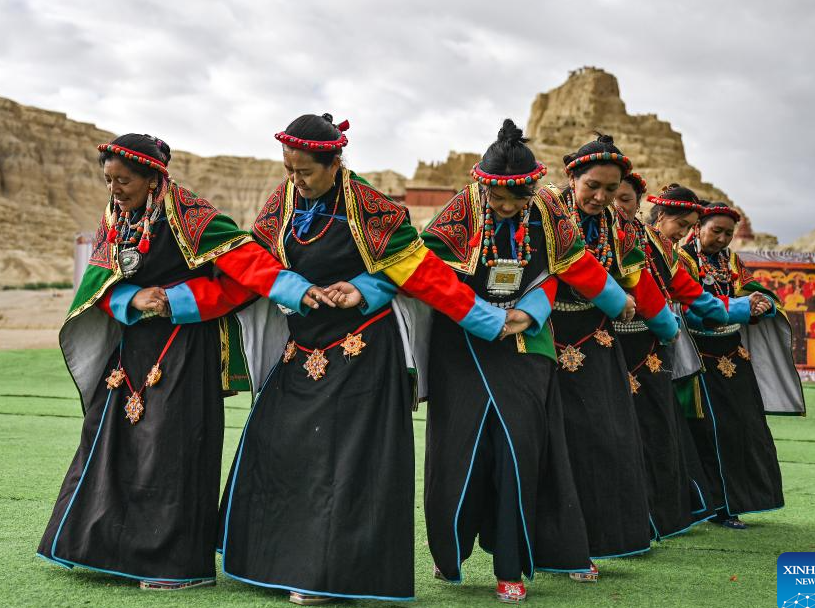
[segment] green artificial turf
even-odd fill
[[[35,558],[35,551],[65,472],[77,446],[81,422],[78,398],[58,350],[0,351],[0,542],[3,548],[3,569],[0,575],[0,607],[11,606],[252,606],[289,605],[285,594],[243,584],[219,574],[217,587],[172,593],[141,592],[132,581],[77,568],[70,572]],[[688,534],[664,542],[642,557],[601,561],[601,581],[596,585],[572,583],[565,575],[538,574],[528,586],[528,605],[583,607],[687,607],[775,606],[776,557],[785,551],[815,551],[815,419],[771,416],[770,421],[781,461],[787,505],[782,511],[746,516],[749,531],[731,531],[707,523],[696,527]],[[478,550],[464,565],[464,584],[455,587],[433,579],[419,492],[416,497],[416,606],[497,606],[492,594],[494,583],[490,558]],[[227,399],[223,476],[227,474],[250,403],[247,394]],[[417,454],[416,487],[422,489],[425,410],[418,411],[414,422]],[[805,388],[810,409],[815,408],[815,386]],[[352,602],[359,606],[387,605],[380,602]]]

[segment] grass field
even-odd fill
[[[64,474],[76,448],[82,419],[76,393],[57,350],[0,352],[0,536],[4,557],[0,585],[0,606],[251,606],[288,605],[286,595],[246,585],[219,575],[217,587],[170,594],[141,592],[133,582],[80,569],[66,571],[36,558],[34,554]],[[786,508],[776,512],[744,517],[751,527],[746,531],[731,531],[705,523],[684,536],[664,542],[642,557],[601,562],[602,579],[598,585],[578,585],[562,575],[538,574],[529,586],[529,605],[583,607],[767,607],[775,605],[776,556],[785,551],[815,551],[815,419],[775,416],[771,421],[785,482]],[[479,551],[464,566],[464,585],[450,586],[432,579],[432,562],[426,542],[420,494],[416,496],[416,604],[428,606],[496,606],[490,558]],[[227,473],[250,404],[246,395],[227,399],[223,475]],[[424,412],[416,413],[417,488],[422,488],[422,456],[424,448]],[[809,409],[815,407],[815,386],[806,388]],[[360,601],[353,604],[363,606],[388,604]]]

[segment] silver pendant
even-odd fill
[[[137,249],[126,249],[119,252],[118,257],[120,268],[125,278],[129,278],[136,274],[142,265],[143,258],[141,253]]]
[[[517,291],[520,287],[524,268],[519,263],[517,260],[511,260],[497,259],[495,265],[491,267],[488,278],[487,289],[490,294],[495,295],[511,295]]]
[[[707,285],[713,285],[715,281],[714,277],[708,274],[703,279],[703,283]]]

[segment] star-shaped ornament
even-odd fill
[[[350,357],[358,356],[367,344],[362,339],[362,333],[354,335],[349,333],[344,341],[339,345],[343,347],[343,356]]]
[[[135,424],[140,420],[141,416],[144,411],[143,400],[139,393],[133,393],[128,399],[125,406],[126,418],[129,420],[131,424]]]
[[[717,367],[722,374],[725,378],[730,378],[735,375],[736,371],[736,366],[730,358],[726,356],[723,356],[718,359]]]
[[[575,347],[571,345],[567,345],[558,358],[558,360],[561,364],[563,368],[571,372],[575,372],[583,365],[583,361],[586,357],[586,355],[582,353],[579,347]]]
[[[326,372],[326,368],[329,362],[325,355],[324,351],[316,348],[309,356],[303,366],[303,367],[307,372],[307,376],[312,378],[316,381],[323,377]]]
[[[614,339],[606,330],[601,330],[599,329],[595,332],[594,337],[598,344],[602,346],[607,348],[611,348],[613,343]]]

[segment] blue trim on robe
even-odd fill
[[[536,288],[522,297],[513,308],[524,311],[531,317],[533,322],[528,329],[523,333],[530,336],[537,336],[543,328],[552,311],[552,307],[544,290],[540,288]]]
[[[375,312],[390,303],[397,293],[398,289],[394,283],[389,280],[383,272],[378,272],[374,274],[364,272],[351,279],[349,282],[360,291],[365,303],[359,306],[360,312],[365,315]]]
[[[529,566],[529,573],[527,577],[530,581],[534,579],[535,569],[533,550],[528,531],[524,510],[519,467],[517,458],[511,436],[505,423],[499,407],[492,392],[491,388],[472,345],[469,335],[465,334],[465,339],[474,363],[489,397],[487,412],[491,404],[504,431],[507,442],[513,459],[516,481],[518,497],[518,507],[525,540],[528,552]],[[473,459],[478,445],[476,444],[473,449]],[[523,571],[523,565],[521,569]]]
[[[113,287],[110,300],[110,308],[116,320],[126,325],[132,325],[139,321],[142,316],[142,312],[134,308],[130,307],[130,303],[137,292],[141,290],[141,287],[125,282],[121,282]]]
[[[194,295],[188,285],[184,283],[165,289],[171,309],[171,322],[174,324],[196,323],[201,322],[201,315]]]

